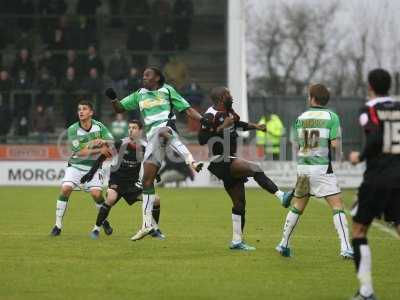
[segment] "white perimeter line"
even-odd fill
[[[374,221],[372,224],[372,226],[378,229],[383,232],[387,233],[396,239],[400,239],[400,238],[396,231],[393,229],[378,222]],[[324,204],[327,206],[328,206],[327,201],[320,198],[315,198],[319,203]],[[345,213],[350,214],[350,213],[347,209]]]

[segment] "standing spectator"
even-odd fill
[[[174,31],[173,33],[172,27],[168,25],[167,27],[166,25],[164,32],[161,33],[159,37],[159,49],[162,51],[168,51],[168,52],[177,50],[176,49],[176,36]],[[161,66],[164,66],[169,59],[169,54],[165,54],[160,57]]]
[[[116,116],[115,120],[111,123],[111,128],[110,130],[115,140],[118,140],[124,138],[128,136],[128,122],[124,119],[124,115],[120,113],[117,113]]]
[[[281,147],[280,148],[281,139],[285,132],[285,129],[281,120],[278,115],[267,111],[264,116],[262,116],[257,125],[266,125],[266,132],[261,131],[257,131],[256,135],[257,143],[257,148],[258,156],[260,157],[264,149],[264,159],[268,159],[271,155],[273,160],[279,160]]]
[[[84,72],[85,74],[89,74],[90,70],[94,68],[98,70],[96,71],[100,77],[102,77],[104,72],[104,64],[101,58],[98,56],[96,48],[93,44],[88,47],[88,55],[84,60],[83,64],[84,68]]]
[[[52,117],[50,112],[46,109],[40,103],[38,104],[37,104],[36,108],[32,114],[31,119],[32,130],[35,136],[37,136],[38,142],[38,143],[42,144],[47,143],[48,138],[48,134],[54,132],[54,126]]]
[[[122,54],[120,49],[115,49],[114,53],[109,63],[108,68],[108,73],[111,79],[113,88],[117,91],[118,95],[123,93],[124,84],[128,74],[128,63],[126,59]]]
[[[104,83],[102,79],[100,77],[97,69],[92,67],[89,71],[89,76],[83,83],[82,89],[86,90],[86,91],[88,99],[95,105],[95,113],[97,118],[101,120],[102,110],[102,104],[103,100],[102,93],[104,89]]]
[[[35,85],[35,87],[38,91],[38,93],[36,99],[36,103],[38,103],[48,110],[53,111],[54,98],[54,94],[51,90],[55,89],[56,85],[56,81],[55,79],[49,72],[46,68],[42,68],[40,72],[39,77]]]
[[[20,71],[25,71],[25,76],[29,79],[27,80],[32,81],[34,80],[35,72],[35,67],[33,62],[30,56],[28,49],[24,48],[25,49],[21,49],[14,62],[11,73],[14,78],[19,77]]]
[[[151,51],[153,48],[153,39],[150,33],[145,28],[141,23],[129,33],[127,43],[127,49],[133,51]],[[142,69],[147,66],[148,62],[148,54],[132,54],[132,63]]]
[[[18,77],[15,83],[14,100],[14,114],[16,115],[17,125],[17,135],[25,136],[28,135],[29,130],[28,129],[28,122],[32,101],[32,81],[28,78],[25,70],[19,70]]]
[[[74,68],[75,76],[78,80],[80,80],[84,77],[83,70],[83,65],[81,61],[78,57],[75,50],[71,49],[67,50],[67,55],[65,59],[64,57],[64,62],[61,68],[61,72],[63,77],[64,77],[67,71],[67,69],[71,67]]]
[[[6,136],[8,133],[11,126],[12,120],[12,116],[10,108],[10,93],[13,87],[12,82],[7,71],[2,69],[0,72],[0,143],[6,143]]]
[[[76,114],[76,109],[78,101],[78,95],[77,93],[79,89],[79,82],[75,76],[75,69],[72,67],[68,67],[64,78],[61,83],[61,88],[63,91],[63,98],[62,96],[63,104],[63,112],[65,120],[65,127],[68,128],[71,124],[75,122],[77,117]]]
[[[175,57],[171,57],[167,64],[165,65],[164,72],[166,79],[171,85],[176,86],[178,90],[181,90],[186,83],[187,81],[188,75],[187,66],[181,61],[176,57],[174,56]]]
[[[190,33],[194,11],[193,0],[176,0],[173,8],[175,29],[177,37],[177,45],[179,50],[185,50],[189,48],[190,44]]]
[[[184,87],[183,90],[183,95],[186,100],[190,103],[191,107],[195,109],[196,111],[201,112],[202,109],[202,105],[204,101],[204,94],[199,86],[193,79],[192,82]],[[195,122],[190,118],[188,118],[187,121],[188,131],[193,132],[198,132],[200,129],[200,124],[199,122]]]
[[[150,15],[150,5],[149,5],[147,0],[136,0],[134,1],[126,1],[124,9],[124,13],[131,18],[128,19],[127,27],[129,28],[133,28],[135,23],[147,24],[147,20],[149,15]]]

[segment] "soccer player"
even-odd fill
[[[284,193],[267,177],[259,166],[252,162],[241,159],[236,156],[237,144],[237,129],[248,130],[266,130],[265,125],[259,125],[240,121],[240,117],[236,114],[232,108],[233,100],[229,90],[225,87],[215,87],[211,92],[211,98],[213,105],[206,112],[204,116],[212,125],[211,129],[203,125],[199,134],[199,141],[200,145],[208,144],[210,157],[212,153],[208,170],[222,181],[225,189],[231,199],[233,204],[232,211],[232,216],[233,234],[230,249],[248,251],[256,248],[247,244],[243,240],[243,231],[245,224],[245,208],[246,204],[244,183],[246,182],[248,177],[253,177],[260,187],[277,196],[283,206],[288,207],[292,196],[291,192]]]
[[[133,110],[139,108],[144,121],[144,126],[148,142],[143,163],[143,201],[142,205],[143,217],[143,224],[141,229],[132,238],[132,240],[138,240],[146,236],[155,229],[152,219],[152,213],[155,197],[154,181],[164,158],[166,145],[170,147],[184,158],[187,164],[192,167],[198,172],[202,164],[196,165],[193,157],[184,144],[180,140],[174,122],[175,116],[172,109],[174,109],[180,112],[185,112],[187,116],[199,121],[203,124],[207,124],[207,120],[202,117],[197,111],[190,107],[189,103],[180,95],[176,91],[173,87],[165,83],[165,77],[159,69],[154,67],[145,68],[143,75],[143,88],[129,95],[120,101],[118,101],[116,93],[111,89],[107,89],[106,94],[111,100],[114,110],[118,113]]]
[[[107,157],[112,156],[106,144],[108,140],[114,139],[108,129],[100,122],[92,119],[94,112],[92,104],[87,101],[81,101],[78,105],[78,113],[79,121],[70,126],[67,132],[68,140],[72,154],[68,162],[68,167],[66,168],[65,175],[62,181],[61,191],[56,204],[56,222],[51,232],[52,237],[60,235],[62,228],[62,222],[67,206],[68,200],[74,188],[80,185],[81,178],[91,167],[96,161],[97,157],[101,154]],[[103,177],[100,169],[94,174],[93,179],[86,183],[83,187],[85,191],[89,191],[98,209],[103,205],[104,199],[102,195],[102,191]],[[112,234],[112,228],[108,221],[104,221],[103,227],[106,234]]]
[[[107,195],[106,199],[99,211],[94,227],[91,233],[92,239],[99,239],[100,227],[107,218],[112,207],[123,197],[129,205],[141,200],[140,197],[143,191],[140,176],[141,164],[145,150],[146,142],[140,138],[141,134],[142,124],[137,120],[131,120],[128,124],[128,137],[114,142],[116,160],[115,165],[111,166],[110,179],[109,179]],[[152,213],[155,223],[156,229],[150,234],[154,237],[157,237],[161,239],[165,238],[158,227],[160,212],[160,198],[156,195]],[[98,159],[96,163],[86,175],[81,178],[81,183],[91,180],[101,164],[106,160],[106,156],[102,155]]]
[[[282,256],[291,257],[289,243],[301,215],[307,206],[310,196],[314,196],[320,198],[325,198],[332,209],[333,213],[333,222],[340,240],[340,254],[343,258],[350,259],[353,257],[353,251],[349,241],[348,225],[341,196],[341,192],[336,176],[332,170],[331,157],[332,148],[337,147],[337,139],[340,133],[340,123],[339,118],[336,114],[325,107],[330,100],[330,94],[327,88],[321,84],[314,84],[309,87],[308,96],[309,109],[301,114],[294,123],[295,128],[296,138],[299,146],[297,162],[297,180],[292,207],[287,215],[283,230],[283,237],[276,249]]]
[[[364,130],[366,141],[363,153],[353,151],[349,154],[351,163],[356,164],[362,161],[366,161],[366,169],[364,173],[363,181],[358,191],[358,200],[353,210],[352,241],[355,255],[354,260],[358,279],[360,283],[360,287],[353,299],[358,300],[375,300],[371,272],[371,252],[367,238],[368,230],[374,218],[379,218],[383,215],[386,221],[393,222],[400,236],[400,114],[400,103],[395,101],[388,95],[391,85],[391,75],[384,69],[374,69],[368,73],[368,100],[362,109],[359,119],[360,124]]]

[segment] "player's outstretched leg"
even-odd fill
[[[72,186],[64,184],[61,189],[61,192],[56,202],[56,216],[55,225],[52,229],[50,235],[53,236],[59,236],[61,233],[62,228],[63,224],[63,217],[64,217],[70,195],[73,189]]]
[[[267,177],[260,167],[256,164],[252,162],[237,158],[232,161],[231,167],[231,171],[232,175],[236,178],[253,177],[254,179],[260,187],[272,194],[274,194],[285,208],[289,207],[293,196],[293,192],[285,192],[281,191],[271,179]]]
[[[227,185],[225,182],[224,186],[227,192],[231,198],[233,203],[232,212],[232,230],[233,228],[232,241],[229,249],[235,250],[250,251],[257,249],[256,248],[245,243],[243,239],[243,232],[245,224],[245,208],[246,204],[245,197],[245,188],[243,182],[238,182],[233,185]]]
[[[95,202],[96,208],[100,211],[105,201],[102,194],[102,190],[97,188],[92,188],[90,191],[92,197]],[[102,223],[101,225],[103,228],[106,235],[110,235],[113,233],[113,229],[107,219],[105,219]]]

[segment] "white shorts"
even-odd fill
[[[152,134],[148,139],[144,156],[143,161],[144,162],[151,162],[158,166],[159,167],[161,167],[162,163],[165,159],[166,151],[166,147],[162,145],[161,144],[161,140],[159,136],[159,131],[166,128],[166,127],[169,128],[174,136],[174,138],[178,138],[177,134],[173,129],[168,126],[164,126],[164,127],[155,128],[153,133]]]
[[[70,166],[71,167],[67,167],[65,173],[64,177],[62,181],[62,185],[66,185],[70,186],[74,188],[81,185],[80,181],[83,176],[88,172],[86,171],[82,171]],[[85,183],[82,187],[83,190],[88,191],[93,189],[97,189],[101,190],[103,185],[103,178],[102,169],[98,169],[93,177],[91,181]]]
[[[298,174],[298,181],[300,176],[306,176],[308,179],[308,188],[305,188],[307,192],[303,195],[305,196],[306,194],[320,198],[340,193],[341,192],[336,175],[333,173],[328,174]]]

